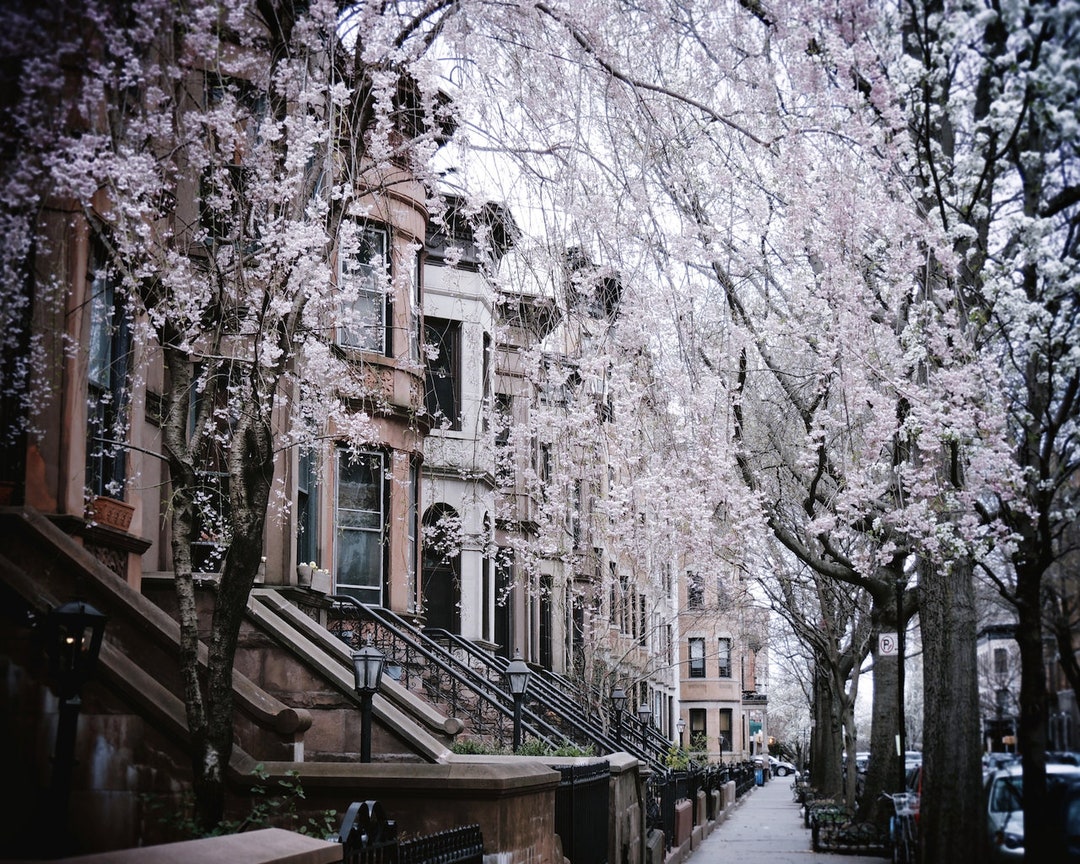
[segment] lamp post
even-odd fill
[[[647,751],[647,743],[648,725],[652,717],[652,713],[651,709],[647,703],[645,701],[638,706],[637,712],[638,718],[641,724],[642,745]]]
[[[101,646],[107,617],[84,601],[71,601],[49,611],[45,620],[45,643],[49,661],[49,666],[59,700],[57,737],[51,784],[52,810],[66,826],[71,774],[75,762],[74,753],[78,715],[81,709],[81,691],[96,664]],[[63,841],[63,831],[53,838],[59,846]]]
[[[379,689],[385,662],[385,655],[372,645],[369,638],[369,643],[352,655],[355,680],[355,688],[361,700],[361,743],[360,762],[371,763],[371,737],[373,696]]]
[[[686,721],[680,717],[677,721],[676,725],[679,737],[679,744],[681,750],[684,746],[684,734],[686,727]]]
[[[620,687],[616,687],[612,692],[610,697],[612,709],[614,713],[615,721],[616,743],[621,749],[622,745],[622,723],[621,719],[627,703],[627,696],[625,690]]]
[[[520,650],[515,650],[514,658],[507,667],[505,671],[509,684],[509,688],[514,700],[513,733],[513,749],[515,753],[519,750],[522,742],[522,702],[529,683],[530,670],[521,657]]]
[[[723,764],[724,760],[723,753],[724,755],[724,746],[726,742],[726,739],[724,735],[720,735],[718,739],[720,755],[720,763]]]

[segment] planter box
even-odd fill
[[[320,569],[312,572],[310,579],[310,587],[312,591],[324,594],[330,594],[332,587],[331,573],[327,570]]]
[[[135,507],[119,500],[103,496],[97,496],[92,501],[87,514],[96,524],[126,533],[131,525]]]

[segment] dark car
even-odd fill
[[[1052,786],[1048,790],[1048,818],[1047,833],[1055,845],[1051,850],[1052,860],[1068,864],[1080,864],[1080,778],[1074,777]]]

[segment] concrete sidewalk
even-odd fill
[[[881,864],[884,858],[812,852],[811,831],[804,827],[800,805],[793,801],[790,778],[775,778],[762,787],[756,787],[731,809],[725,820],[685,859],[688,864],[808,864]]]

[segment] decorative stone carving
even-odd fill
[[[87,516],[98,525],[126,533],[131,525],[135,507],[123,501],[105,496],[96,496],[92,500],[88,509]]]

